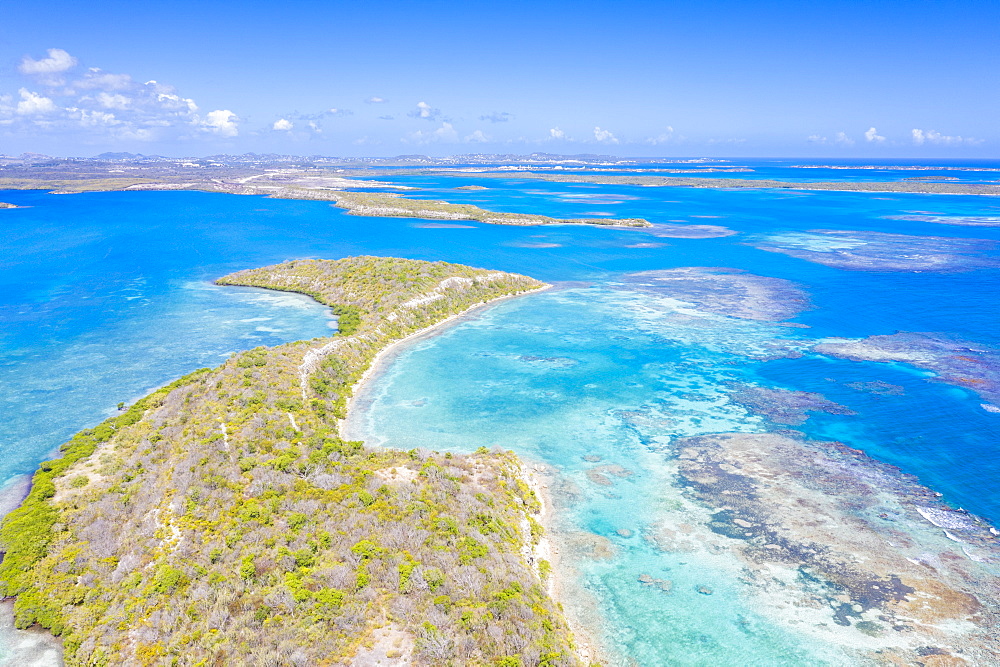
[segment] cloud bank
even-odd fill
[[[173,87],[154,80],[140,82],[123,73],[112,73],[93,67],[81,71],[78,59],[63,49],[51,48],[43,58],[24,57],[16,70],[25,78],[25,84],[19,87],[16,98],[12,95],[0,95],[0,130],[15,134],[19,137],[64,135],[90,142],[123,140],[144,142],[191,139],[199,137],[232,138],[239,136],[239,116],[229,109],[219,109],[202,113],[193,99],[181,96]]]
[[[928,144],[949,146],[965,144],[966,145],[977,145],[983,143],[983,141],[972,137],[952,136],[944,135],[934,130],[929,130],[913,129],[911,132],[912,140],[915,145],[921,145]]]

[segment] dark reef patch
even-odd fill
[[[546,357],[531,355],[522,355],[518,357],[519,361],[536,365],[542,365],[553,368],[569,368],[577,365],[580,361],[567,357]]]
[[[733,385],[734,391],[731,395],[731,400],[757,414],[765,417],[774,423],[785,425],[800,425],[808,419],[808,412],[821,412],[840,415],[851,415],[856,414],[853,410],[829,400],[817,393],[747,385]]]
[[[761,321],[777,322],[791,318],[809,307],[808,295],[791,281],[755,275],[738,269],[705,267],[685,267],[674,269],[639,272],[626,275],[624,281],[629,288],[652,293],[690,303],[705,311],[721,315]]]
[[[905,390],[902,386],[896,385],[879,380],[873,381],[861,381],[845,383],[846,386],[860,392],[876,395],[886,396],[890,395],[897,396],[901,396],[905,394]]]
[[[898,362],[934,372],[938,377],[931,379],[955,385],[973,391],[989,402],[982,407],[991,413],[1000,409],[1000,354],[995,350],[971,343],[951,340],[937,335],[920,333],[895,333],[897,334],[872,336],[864,339],[829,339],[814,346],[813,351],[825,355],[855,361],[866,361],[887,363]]]
[[[795,606],[826,615],[827,623],[856,631],[860,646],[865,636],[887,642],[883,647],[862,654],[866,660],[891,654],[898,664],[914,664],[918,656],[913,647],[944,643],[976,664],[989,664],[1000,651],[1000,639],[994,631],[1000,621],[1000,544],[987,523],[967,513],[947,507],[914,478],[837,442],[811,442],[791,433],[727,433],[674,440],[679,484],[690,498],[710,511],[703,524],[707,534],[721,537],[725,548],[744,561],[744,581],[763,592],[776,585],[776,567],[790,572],[779,585],[786,594],[793,584],[801,597]],[[663,549],[677,550],[687,548],[676,530],[663,527],[648,539]]]

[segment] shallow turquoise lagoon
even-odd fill
[[[497,444],[553,468],[566,571],[576,571],[566,593],[605,627],[619,652],[644,664],[726,664],[736,656],[755,656],[740,664],[837,664],[841,657],[823,637],[803,632],[780,607],[750,607],[738,586],[738,574],[721,554],[663,556],[645,539],[664,512],[698,512],[669,485],[674,473],[665,452],[677,436],[767,427],[730,398],[734,383],[816,392],[857,414],[813,414],[797,428],[813,438],[835,438],[916,475],[949,501],[994,520],[1000,519],[999,415],[981,408],[985,398],[965,388],[930,380],[928,372],[905,365],[835,360],[807,352],[808,343],[828,337],[924,332],[963,341],[995,354],[1000,348],[1000,319],[994,306],[1000,287],[996,248],[983,246],[970,255],[978,268],[944,272],[851,271],[759,249],[761,238],[818,229],[1000,241],[1000,229],[891,219],[898,215],[1000,216],[1000,202],[987,197],[668,189],[495,179],[400,175],[394,181],[426,188],[411,195],[478,204],[486,208],[560,216],[604,215],[645,217],[654,222],[723,225],[739,233],[718,239],[676,239],[649,231],[566,226],[521,228],[471,224],[458,228],[424,227],[420,221],[349,216],[327,204],[187,192],[97,193],[67,196],[31,191],[0,191],[0,199],[27,207],[0,211],[0,475],[10,507],[33,468],[75,431],[98,422],[126,402],[195,368],[217,364],[236,350],[329,334],[331,321],[326,309],[298,296],[213,286],[210,280],[231,271],[296,258],[378,254],[457,262],[526,273],[557,284],[559,289],[502,304],[406,351],[368,390],[369,411],[352,416],[353,431],[392,446],[465,449]],[[622,288],[625,273],[686,266],[727,267],[791,281],[808,295],[811,306],[793,320],[807,329],[720,317],[693,326],[676,318],[678,305],[659,295]],[[582,532],[602,537],[614,558],[592,559],[593,544],[573,541]],[[670,594],[637,584],[640,573],[673,582]],[[804,356],[760,360],[778,342]],[[602,465],[610,486],[587,474]],[[879,383],[898,388],[888,392],[858,390]],[[467,184],[484,184],[488,191],[453,190]],[[797,178],[819,178],[812,170],[798,170]],[[8,648],[22,641],[15,635],[1,640]]]
[[[853,643],[837,626],[816,627],[801,620],[796,609],[769,599],[746,585],[740,566],[716,550],[683,546],[660,547],[664,528],[704,522],[706,515],[688,501],[678,479],[671,444],[676,438],[724,432],[764,431],[762,420],[728,398],[733,384],[745,382],[818,389],[836,388],[827,394],[858,411],[857,417],[822,415],[799,427],[814,437],[838,439],[896,460],[907,469],[940,470],[969,482],[968,499],[996,474],[960,453],[955,437],[985,453],[997,444],[988,437],[990,418],[941,385],[926,385],[926,375],[900,369],[879,372],[864,365],[808,360],[757,362],[753,358],[783,335],[788,346],[797,347],[801,330],[721,318],[687,328],[671,317],[675,304],[657,304],[649,297],[598,286],[551,292],[503,305],[403,351],[360,397],[348,425],[348,435],[391,446],[465,451],[481,446],[510,448],[555,474],[549,489],[556,507],[556,543],[562,545],[560,568],[572,573],[565,590],[580,623],[606,630],[600,640],[625,663],[629,657],[644,665],[775,665],[854,664],[837,646]],[[839,385],[889,377],[932,405],[951,399],[960,409],[950,416],[944,409],[910,420],[913,396],[876,396]],[[792,383],[793,374],[771,372],[769,366],[798,363],[824,374],[820,381]],[[973,418],[983,430],[967,429],[937,441],[950,428],[935,423]],[[641,583],[642,574],[670,582],[669,593]]]

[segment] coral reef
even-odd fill
[[[1000,266],[1000,260],[982,254],[996,247],[997,243],[989,240],[907,235],[859,231],[812,230],[808,231],[769,235],[747,243],[764,251],[779,253],[835,268],[858,271],[933,271],[938,272],[965,271],[986,267]]]
[[[674,269],[640,272],[625,275],[625,284],[632,290],[649,291],[693,304],[700,309],[717,314],[746,319],[775,322],[791,318],[809,307],[807,295],[793,283],[785,280],[754,275],[737,269],[704,267],[686,267]]]

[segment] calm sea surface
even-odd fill
[[[757,351],[777,341],[801,350],[817,339],[911,332],[929,333],[1000,354],[1000,274],[996,246],[967,244],[950,271],[855,271],[757,249],[762,239],[787,238],[814,230],[841,230],[866,240],[871,232],[1000,241],[1000,227],[948,225],[891,216],[935,216],[948,219],[1000,219],[1000,198],[831,192],[727,191],[558,183],[517,179],[398,174],[393,181],[423,188],[408,195],[476,204],[485,208],[560,216],[644,217],[653,222],[723,225],[738,234],[710,239],[663,238],[645,231],[586,227],[425,226],[424,220],[353,217],[325,203],[186,192],[135,192],[52,195],[36,191],[0,191],[0,199],[26,208],[0,211],[0,469],[5,511],[18,501],[30,472],[74,432],[105,419],[117,406],[196,368],[216,365],[237,350],[329,334],[332,321],[326,309],[300,296],[212,286],[211,279],[232,271],[301,257],[334,258],[365,253],[447,261],[524,273],[561,285],[561,289],[511,301],[405,350],[367,392],[365,412],[351,416],[353,434],[390,446],[464,450],[497,444],[551,467],[577,487],[571,510],[559,522],[611,540],[615,558],[574,563],[579,603],[591,607],[616,651],[643,664],[837,664],[837,653],[788,630],[785,623],[746,607],[731,562],[662,554],[634,536],[670,499],[664,491],[669,470],[661,451],[676,437],[724,431],[762,431],[761,419],[728,400],[734,383],[815,392],[851,410],[853,415],[817,413],[795,428],[816,439],[836,439],[915,475],[950,502],[1000,523],[1000,415],[983,408],[986,399],[967,389],[929,379],[930,373],[910,366],[836,360],[811,353],[765,361]],[[623,276],[632,272],[692,266],[732,268],[793,282],[809,296],[810,307],[792,320],[805,328],[719,317],[709,328],[678,327],[661,296],[623,288]],[[975,181],[1000,179],[1000,171],[889,171],[789,168],[795,160],[746,163],[757,171],[723,177],[837,180],[946,176]],[[0,638],[10,664],[48,659],[33,637],[7,630]],[[628,469],[632,474],[610,492],[587,484],[585,456]],[[679,593],[656,598],[634,585],[636,572],[669,575]],[[696,595],[696,586],[712,586],[715,596]],[[961,163],[963,167],[1000,168],[996,163]],[[460,185],[484,185],[488,190],[454,190]],[[890,385],[890,392],[857,389]]]

